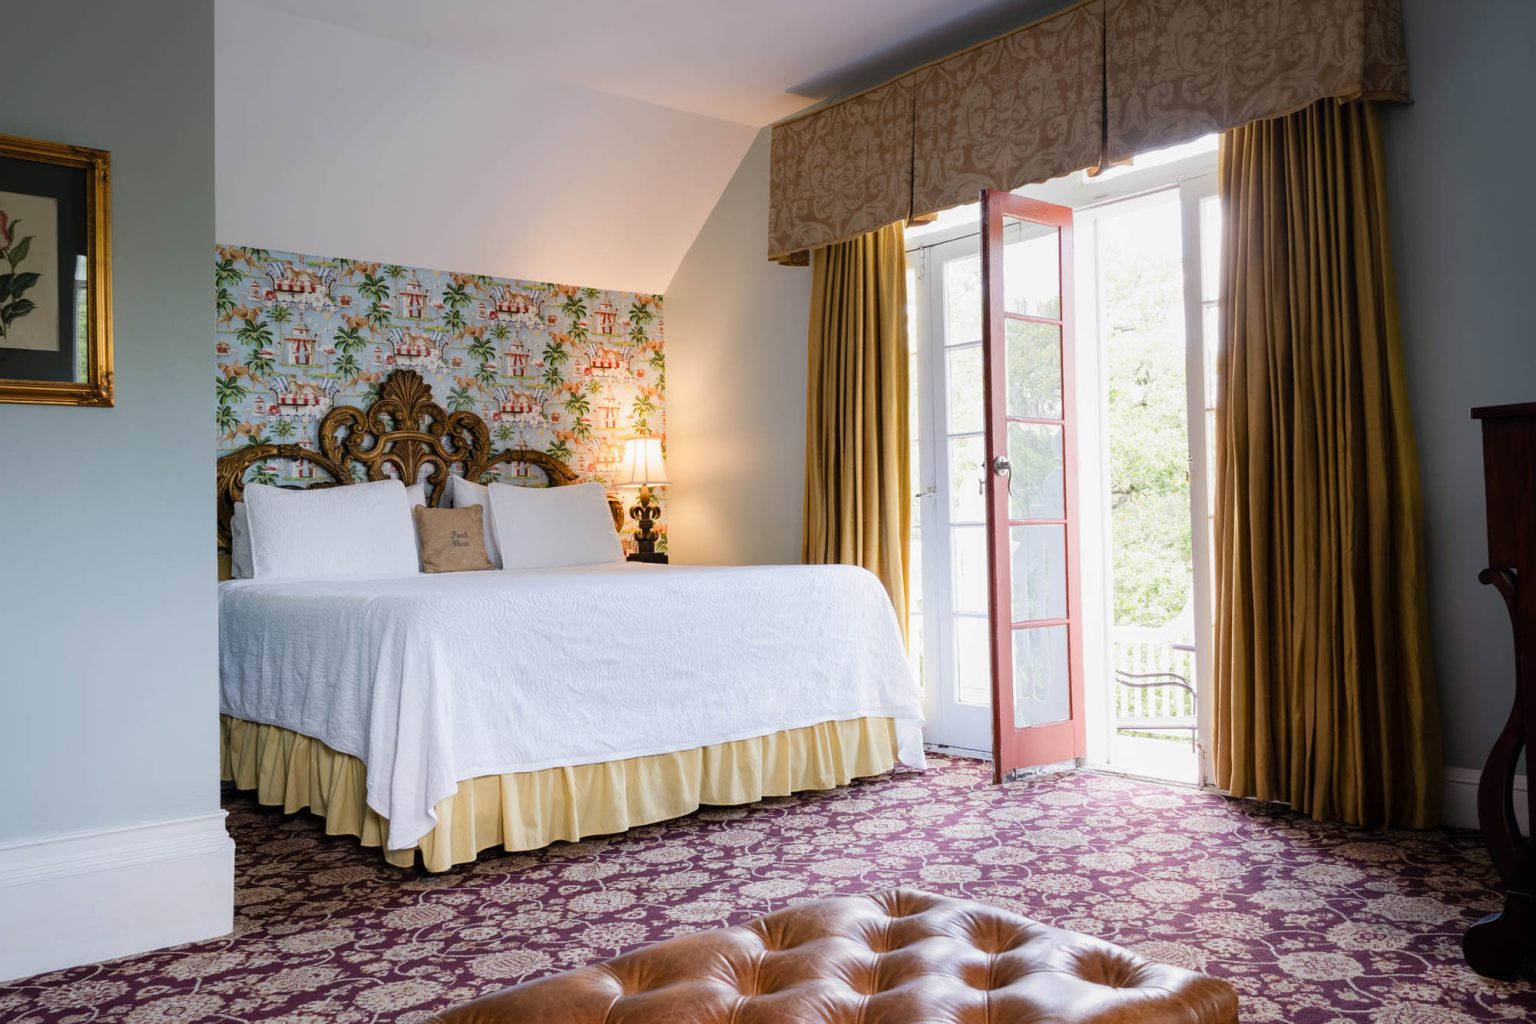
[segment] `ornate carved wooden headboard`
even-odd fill
[[[302,460],[331,478],[308,486],[322,487],[395,478],[424,484],[430,505],[438,506],[444,498],[448,477],[458,466],[466,479],[477,481],[497,465],[531,464],[543,471],[551,487],[574,483],[578,475],[565,463],[535,449],[492,449],[489,427],[477,414],[467,411],[447,412],[434,401],[431,389],[414,369],[398,369],[386,377],[374,402],[369,407],[333,406],[320,421],[317,449],[295,444],[252,444],[217,460],[217,536],[220,550],[228,550],[234,502],[241,500],[249,469],[272,459]],[[611,494],[608,499],[617,530],[623,527],[622,505]]]

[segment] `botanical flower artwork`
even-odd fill
[[[661,297],[225,245],[216,247],[216,435],[219,454],[261,442],[315,444],[318,420],[335,404],[368,405],[389,373],[401,367],[419,371],[444,409],[474,411],[488,424],[496,447],[535,448],[568,463],[582,479],[611,483],[621,463],[625,440],[638,435],[665,435],[665,363]],[[316,473],[308,463],[277,460],[255,468],[247,479],[300,486]],[[543,483],[536,467],[502,467],[508,482]]]
[[[0,191],[0,347],[57,352],[60,345],[57,319],[57,221],[56,200],[47,197]]]

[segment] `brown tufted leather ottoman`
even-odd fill
[[[1237,1024],[1237,995],[1226,982],[1179,968],[1156,964],[1103,941],[1046,926],[978,903],[898,889],[878,893],[803,903],[741,925],[668,939],[604,963],[533,981],[454,1008],[442,1016],[453,1024],[652,1024],[657,1021],[684,1024],[920,1024]]]

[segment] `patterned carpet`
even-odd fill
[[[675,934],[743,920],[806,898],[904,885],[976,899],[1124,944],[1151,957],[1225,977],[1240,990],[1244,1022],[1417,1024],[1536,1019],[1536,978],[1505,986],[1479,979],[1460,961],[1459,936],[1467,923],[1495,906],[1491,870],[1474,837],[1464,833],[1376,833],[1320,826],[1277,810],[1082,772],[994,789],[977,763],[939,757],[928,773],[902,772],[835,791],[705,812],[683,820],[533,854],[485,856],[479,863],[439,876],[398,872],[346,839],[327,839],[312,817],[285,818],[237,797],[229,802],[231,831],[237,842],[237,929],[232,937],[0,985],[0,1021],[180,1024],[193,1021],[422,1022],[437,1008],[532,977],[587,963]]]

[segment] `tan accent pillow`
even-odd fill
[[[413,509],[422,569],[428,573],[485,570],[495,568],[485,549],[483,520],[484,510],[479,505],[460,508],[435,508],[417,506]]]

